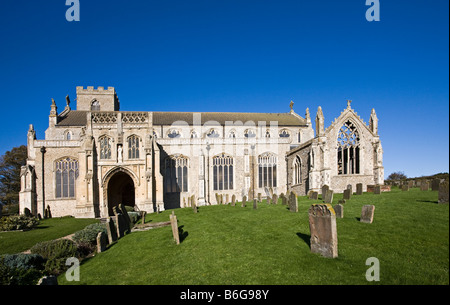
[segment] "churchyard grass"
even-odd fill
[[[5,254],[13,254],[22,252],[29,249],[39,242],[51,240],[63,237],[82,229],[90,224],[100,222],[95,219],[79,219],[71,217],[59,217],[57,218],[43,219],[35,229],[29,231],[19,232],[13,232],[15,231],[0,233],[0,255]]]
[[[437,204],[437,192],[414,188],[406,193],[394,187],[391,192],[376,195],[372,193],[354,196],[344,204],[344,218],[337,218],[338,257],[333,259],[310,253],[308,211],[311,204],[323,202],[319,200],[310,200],[305,196],[298,196],[298,213],[290,212],[287,205],[269,205],[263,201],[255,211],[250,204],[241,209],[239,202],[235,207],[225,205],[200,207],[196,215],[191,208],[175,209],[182,235],[180,246],[174,243],[170,226],[129,234],[110,246],[105,252],[97,254],[81,264],[80,282],[67,282],[63,273],[58,279],[59,284],[130,284],[245,285],[249,284],[288,285],[315,284],[385,284],[449,284],[449,204]],[[369,257],[376,257],[380,263],[380,282],[368,282],[365,275],[368,268],[365,263]],[[362,205],[372,204],[376,206],[373,223],[360,223]],[[168,221],[172,210],[156,214],[147,214],[146,223]],[[337,204],[343,194],[334,194],[333,205]]]

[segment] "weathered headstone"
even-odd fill
[[[426,180],[422,180],[422,183],[421,181],[420,187],[421,191],[428,191],[429,189],[429,182]]]
[[[431,187],[432,191],[439,191],[440,179],[433,179],[431,183]]]
[[[171,227],[172,227],[173,238],[175,241],[178,246],[180,243],[179,232],[178,228],[178,224],[176,216],[174,213],[174,211],[172,211],[172,213],[170,216]]]
[[[406,183],[404,186],[403,184],[401,188],[402,190],[403,191],[409,191],[409,187]]]
[[[344,206],[342,204],[338,204],[333,207],[333,208],[335,212],[336,216],[336,218],[343,218],[344,216]]]
[[[253,201],[253,209],[257,209],[257,201],[255,198]]]
[[[96,242],[97,240],[97,252],[100,253],[106,250],[107,245],[108,243],[108,239],[106,234],[102,231],[97,234]]]
[[[131,231],[132,225],[131,220],[126,209],[124,204],[119,204],[119,208],[121,212],[124,217],[125,223],[128,233]]]
[[[408,187],[410,188],[414,187],[414,181],[413,180],[409,180],[408,183]]]
[[[325,200],[326,192],[330,189],[328,185],[323,185],[321,190],[322,192],[322,200]]]
[[[125,235],[126,228],[125,226],[125,222],[121,213],[114,215],[113,217],[116,228],[117,235],[117,239],[119,239]]]
[[[327,204],[331,204],[333,200],[334,191],[328,189],[325,194],[324,199],[324,203]]]
[[[350,195],[354,194],[353,193],[353,189],[351,184],[348,184],[347,187],[348,190],[350,190]]]
[[[108,238],[110,244],[116,241],[117,239],[117,230],[114,223],[113,219],[110,217],[109,217],[106,222],[106,226]]]
[[[278,202],[278,195],[274,194],[273,193],[272,202],[273,204],[277,204]]]
[[[248,196],[243,196],[242,203],[241,207],[246,207],[247,197]]]
[[[379,185],[375,185],[374,192],[374,194],[381,194],[381,186]]]
[[[362,208],[360,222],[367,223],[372,223],[373,221],[375,206],[373,205],[364,205]]]
[[[297,197],[296,193],[292,191],[289,196],[289,207],[291,212],[298,212],[298,204]]]
[[[282,193],[280,196],[282,200],[282,205],[287,205],[287,201],[288,201],[287,197]]]
[[[345,189],[343,194],[343,198],[344,200],[348,200],[351,199],[351,189]]]
[[[233,193],[232,197],[231,206],[235,206],[236,201],[236,197]]]
[[[445,203],[449,203],[449,182],[447,181],[443,182],[441,182],[439,186],[438,197],[438,203],[440,204]]]
[[[313,204],[308,211],[309,217],[309,223],[311,236],[310,240],[311,250],[312,253],[317,253],[325,257],[332,258],[338,257],[337,236],[336,215],[334,210],[330,204]]]
[[[260,193],[258,193],[257,197],[258,195],[258,202],[260,202],[261,204],[262,200],[262,194]]]
[[[230,201],[229,200],[229,194],[226,194],[225,197],[225,204],[227,204],[228,205]]]

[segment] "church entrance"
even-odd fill
[[[135,188],[133,180],[127,173],[121,171],[114,174],[110,179],[108,183],[107,189],[107,193],[108,211],[110,216],[114,215],[113,211],[113,207],[118,205],[122,203],[123,205],[134,207],[135,205]]]

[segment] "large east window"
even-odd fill
[[[233,190],[233,157],[223,154],[217,156],[213,157],[213,186],[214,190]]]
[[[184,192],[188,192],[188,159],[181,155],[174,155],[166,158],[165,161],[165,166],[164,170],[165,174],[164,180],[165,188],[165,192],[169,193]]]
[[[269,187],[277,187],[277,158],[274,154],[270,153],[264,153],[258,157],[258,172],[259,188]]]
[[[78,169],[79,165],[77,160],[68,157],[55,162],[55,184],[56,188],[55,192],[56,198],[75,198],[75,188],[76,180],[78,177],[79,172]]]
[[[351,121],[347,121],[341,128],[338,135],[337,142],[337,155],[338,173],[339,175],[354,174],[360,174],[360,139],[359,134],[355,126]]]

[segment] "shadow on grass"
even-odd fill
[[[311,246],[310,241],[311,236],[310,235],[299,232],[297,232],[296,235],[304,241],[308,246],[309,247]]]
[[[418,202],[422,202],[433,203],[438,204],[438,201],[424,200],[415,200]]]
[[[187,238],[188,234],[189,236],[188,232],[183,230],[184,225],[178,227],[180,240],[180,244],[181,243]]]

